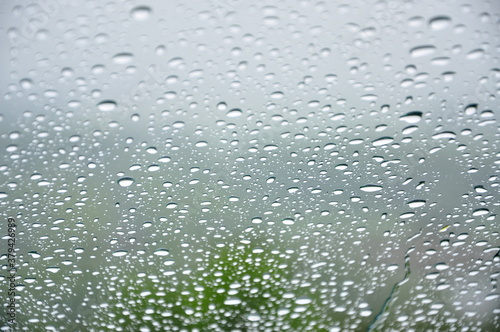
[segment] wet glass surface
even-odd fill
[[[0,296],[3,304],[0,325],[8,332],[9,276],[15,272],[16,330],[23,331],[489,331],[500,330],[499,275],[499,143],[498,118],[500,79],[500,4],[495,1],[236,1],[112,1],[5,1],[0,6],[0,85],[1,99],[0,118],[2,238]],[[11,271],[8,260],[8,217],[16,219],[16,271]]]

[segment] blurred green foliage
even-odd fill
[[[294,278],[290,262],[276,254],[272,254],[270,249],[254,247],[249,245],[225,246],[213,253],[190,274],[179,277],[165,276],[155,278],[141,277],[126,277],[115,298],[110,301],[110,308],[115,317],[114,321],[126,331],[136,331],[145,326],[152,331],[186,329],[190,331],[243,331],[259,329],[305,331],[328,331],[327,322],[335,318],[342,319],[339,313],[335,313],[322,302],[320,295],[314,288],[301,286],[299,280]]]

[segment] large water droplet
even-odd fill
[[[240,299],[236,298],[229,298],[224,301],[225,306],[226,305],[237,305],[241,303],[242,301]]]
[[[133,179],[129,177],[125,177],[118,180],[118,184],[123,187],[128,187],[134,183],[134,179]]]
[[[451,24],[451,18],[447,16],[438,16],[431,18],[429,21],[429,25],[431,28],[432,29],[436,31],[442,30],[450,26]]]
[[[378,185],[373,185],[369,184],[371,185],[365,185],[360,187],[361,190],[365,192],[375,192],[379,191],[383,189],[383,187]]]
[[[308,297],[298,297],[295,301],[295,303],[301,305],[310,304],[312,301],[312,299]]]
[[[471,60],[476,60],[482,58],[484,54],[485,53],[483,49],[475,49],[466,54],[466,59]]]
[[[261,320],[261,316],[259,314],[253,313],[251,315],[250,313],[247,317],[248,320],[254,322],[254,321],[258,321]]]
[[[407,123],[412,124],[417,123],[421,120],[422,114],[422,112],[418,111],[412,111],[401,116],[400,119],[401,120],[406,122]]]
[[[115,257],[122,257],[127,255],[128,253],[128,251],[126,250],[118,250],[114,252],[111,254]]]
[[[116,102],[112,100],[105,100],[96,105],[100,111],[106,112],[113,111],[116,107]]]
[[[425,200],[414,200],[407,203],[410,208],[418,208],[423,206],[427,203],[426,202]]]
[[[475,216],[480,216],[485,215],[489,213],[489,210],[485,208],[479,208],[481,209],[477,209],[473,211],[472,215]]]
[[[436,47],[431,45],[422,45],[424,46],[420,46],[412,48],[410,51],[411,56],[416,58],[418,57],[422,57],[434,54],[436,51]]]
[[[138,6],[131,10],[130,14],[133,19],[137,21],[145,21],[149,19],[152,11],[150,7],[144,6]]]
[[[205,141],[198,141],[200,142],[196,142],[195,145],[197,147],[204,147],[208,146],[208,143]]]
[[[131,62],[133,58],[133,54],[129,53],[120,53],[113,56],[112,60],[114,63],[122,65]]]
[[[165,256],[169,255],[169,251],[166,249],[158,249],[154,251],[154,255],[161,256]]]
[[[233,109],[229,111],[226,114],[227,117],[231,117],[232,118],[241,116],[244,113],[239,109]]]
[[[386,145],[394,141],[395,140],[391,137],[382,137],[380,138],[375,140],[371,143],[375,146],[381,146]]]

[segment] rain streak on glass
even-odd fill
[[[0,7],[2,57],[0,125],[2,184],[0,198],[4,219],[16,218],[16,331],[500,331],[499,177],[500,7],[497,1],[375,1],[308,1],[260,2],[229,0],[199,1],[24,1],[4,1]],[[6,244],[0,252],[2,309],[0,327],[7,332],[9,258]],[[7,224],[2,223],[3,240],[9,239]]]

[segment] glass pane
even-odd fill
[[[43,331],[491,331],[500,330],[498,278],[500,272],[498,207],[499,165],[498,101],[500,88],[500,4],[496,1],[241,1],[25,1],[5,1],[0,5],[1,77],[0,139],[2,148],[0,202],[3,211],[0,290],[2,330]]]

